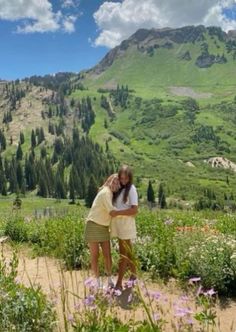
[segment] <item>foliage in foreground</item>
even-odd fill
[[[181,332],[186,331],[190,332],[195,331],[197,327],[199,331],[214,331],[217,319],[215,312],[216,294],[214,290],[203,291],[202,287],[198,283],[200,278],[194,278],[189,280],[193,288],[190,295],[182,294],[173,304],[169,299],[167,295],[159,291],[152,291],[146,287],[145,283],[137,280],[133,281],[129,281],[125,284],[125,288],[123,294],[118,290],[106,288],[101,289],[97,287],[96,281],[90,278],[85,281],[86,292],[85,298],[81,298],[75,294],[78,301],[75,308],[75,312],[67,317],[75,332],[118,332],[126,332],[130,331],[139,332],[161,332],[166,330],[166,327],[171,327],[172,331]],[[126,317],[125,322],[119,314],[117,306],[126,292],[127,301],[126,305],[128,309],[132,309],[134,314],[130,318]],[[138,310],[139,314],[136,318],[136,310]],[[144,317],[138,321],[137,317]]]
[[[137,218],[138,232],[139,236],[136,242],[135,247],[141,270],[149,272],[155,278],[167,279],[171,277],[184,281],[196,276],[201,277],[203,286],[208,288],[213,287],[221,294],[230,295],[236,295],[236,224],[234,215],[219,214],[213,213],[208,215],[199,213],[170,211],[160,212],[153,212],[142,210]],[[55,217],[46,219],[26,221],[22,218],[8,218],[5,227],[5,234],[15,241],[20,242],[32,242],[37,253],[51,255],[63,259],[67,268],[88,268],[88,251],[83,239],[84,229],[84,217],[86,210],[80,209],[78,213],[64,217]],[[116,261],[117,255],[117,242],[113,241],[113,254]]]
[[[13,331],[20,332],[53,332],[56,321],[56,317],[52,305],[47,300],[45,295],[41,291],[40,287],[26,287],[18,283],[16,278],[17,276],[17,268],[18,262],[15,254],[13,258],[10,262],[9,267],[3,256],[1,257],[0,264],[0,331],[5,332],[9,332]]]

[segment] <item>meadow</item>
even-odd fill
[[[98,290],[89,276],[89,253],[83,239],[84,219],[88,210],[82,206],[70,206],[65,210],[66,202],[47,201],[47,204],[58,208],[54,215],[37,217],[33,206],[26,200],[22,205],[22,210],[2,214],[0,223],[1,235],[8,238],[7,244],[2,244],[2,252],[0,281],[7,290],[0,294],[0,311],[4,318],[1,323],[1,331],[110,331],[214,331],[231,332],[235,326],[235,319],[232,308],[235,310],[236,280],[236,215],[227,213],[207,211],[200,212],[173,210],[149,210],[145,207],[141,208],[137,221],[139,235],[135,245],[135,261],[139,271],[138,282],[134,284],[126,283],[124,295],[107,289]],[[117,244],[114,239],[112,249],[115,276],[118,261]],[[121,303],[125,296],[126,307],[124,311]],[[40,201],[35,204],[39,209]],[[34,315],[38,323],[35,326]],[[103,264],[101,259],[101,269]]]

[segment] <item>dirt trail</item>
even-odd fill
[[[19,251],[19,261],[18,276],[19,282],[21,282],[28,286],[31,284],[37,284],[41,285],[42,289],[55,304],[59,319],[57,331],[65,332],[64,323],[70,313],[74,311],[77,303],[78,303],[78,299],[69,293],[66,297],[63,296],[67,290],[72,293],[74,293],[83,298],[85,294],[84,281],[88,276],[88,271],[64,271],[59,261],[55,259],[47,257],[30,258],[28,249]],[[236,331],[236,302],[230,301],[227,305],[216,308],[221,332],[232,332]],[[153,291],[158,291],[165,294],[166,300],[165,309],[167,321],[174,321],[175,319],[168,309],[174,303],[178,301],[182,293],[176,288],[176,284],[173,282],[169,282],[168,287],[153,283],[149,283],[147,288]],[[117,308],[120,317],[125,320],[136,317],[135,319],[140,320],[144,318],[144,313],[142,309],[135,310],[125,310],[120,307],[125,307],[123,302],[127,300],[129,293],[125,292],[120,304]],[[3,244],[3,250],[4,256],[10,258],[12,252],[10,248],[7,244]],[[173,329],[170,323],[165,330],[167,332],[173,332]],[[191,306],[192,309],[196,309],[195,305],[192,301]],[[65,308],[66,313],[63,317],[63,307]]]

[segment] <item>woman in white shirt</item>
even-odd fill
[[[118,289],[122,289],[122,283],[124,275],[128,266],[130,267],[131,273],[130,279],[136,279],[136,269],[135,265],[133,261],[132,248],[132,242],[136,237],[136,227],[135,216],[138,211],[138,196],[137,191],[133,183],[133,175],[131,169],[125,165],[121,167],[118,173],[119,179],[121,184],[121,188],[118,192],[113,195],[113,203],[117,210],[110,213],[113,218],[111,224],[111,237],[118,237],[119,243],[119,248],[120,256],[118,276],[116,287]]]

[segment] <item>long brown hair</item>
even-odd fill
[[[115,202],[123,189],[125,190],[124,193],[123,202],[125,203],[127,202],[130,189],[133,183],[133,173],[131,169],[128,165],[122,165],[118,172],[118,177],[120,178],[122,174],[124,174],[128,177],[129,181],[125,186],[121,186],[120,190],[116,193],[114,193],[113,197],[113,201]]]

